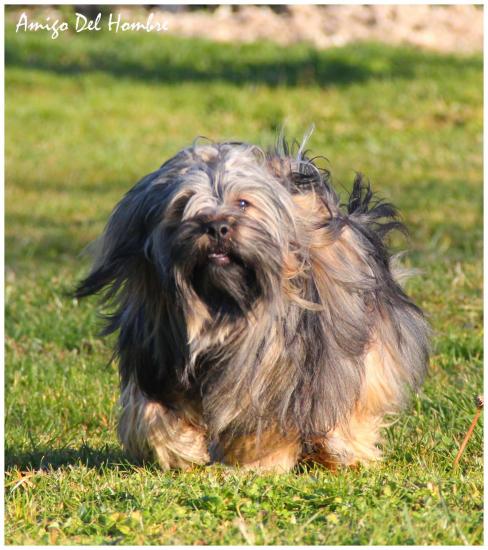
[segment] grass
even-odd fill
[[[9,22],[6,28],[6,355],[5,433],[6,493],[5,543],[19,544],[483,544],[483,485],[482,426],[478,426],[457,469],[451,463],[474,413],[473,396],[482,391],[482,56],[461,58],[372,44],[351,46],[319,52],[304,44],[284,49],[268,43],[224,46],[201,40],[151,35],[94,33],[68,34],[53,41],[44,33],[18,33]],[[338,189],[349,189],[355,169],[366,173],[380,193],[398,205],[412,234],[407,265],[421,268],[424,275],[410,281],[407,288],[429,315],[436,334],[429,378],[411,406],[385,434],[385,462],[371,469],[347,470],[334,474],[315,467],[281,476],[261,476],[215,466],[179,473],[129,463],[122,454],[115,437],[116,365],[108,363],[111,343],[96,336],[99,326],[93,301],[79,303],[65,296],[89,265],[80,250],[100,233],[114,204],[134,182],[200,134],[216,139],[238,138],[260,143],[272,143],[277,128],[284,120],[291,135],[300,136],[312,121],[317,125],[309,147],[327,157]]]

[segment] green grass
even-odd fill
[[[304,45],[284,49],[272,44],[220,45],[205,41],[150,35],[94,33],[64,36],[54,41],[43,33],[15,33],[11,23],[6,28],[6,444],[6,544],[483,544],[482,422],[477,428],[457,470],[451,464],[474,413],[473,396],[482,391],[482,56],[460,58],[371,44],[318,52]],[[100,340],[94,301],[79,303],[65,296],[89,265],[81,249],[100,233],[114,203],[138,179],[200,134],[216,139],[242,139],[269,145],[282,121],[299,138],[312,121],[318,127],[309,144],[314,152],[326,155],[338,189],[349,189],[355,170],[365,172],[382,195],[397,203],[411,232],[408,265],[423,269],[423,275],[409,282],[408,290],[429,315],[435,332],[431,374],[411,406],[385,434],[385,461],[375,468],[333,473],[315,468],[281,476],[261,476],[215,466],[179,473],[132,465],[122,455],[115,437],[116,365],[108,363],[111,341]]]

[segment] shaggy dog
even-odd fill
[[[76,295],[81,297],[101,292],[111,309],[105,333],[118,332],[117,351],[121,382],[119,436],[126,451],[135,459],[156,459],[163,468],[181,468],[213,461],[285,472],[302,460],[312,460],[328,466],[366,463],[379,457],[378,441],[385,415],[398,410],[410,392],[421,384],[428,362],[428,326],[422,313],[396,282],[384,237],[390,230],[402,228],[393,205],[374,199],[369,186],[357,175],[347,204],[342,205],[327,173],[305,155],[302,145],[293,155],[283,138],[273,150],[266,152],[254,145],[231,142],[221,143],[195,142],[136,184],[117,205],[108,222],[91,273],[80,283]]]

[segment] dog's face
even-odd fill
[[[186,154],[175,157],[167,164],[172,176],[164,181],[167,187],[164,207],[149,236],[151,254],[162,262],[181,288],[192,291],[207,305],[211,312],[244,313],[251,308],[257,299],[271,299],[274,292],[280,289],[284,257],[293,239],[294,227],[294,207],[291,194],[270,169],[266,159],[249,147],[223,147],[205,146],[194,150],[191,156]],[[152,186],[162,185],[155,182]]]

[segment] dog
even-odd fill
[[[270,151],[242,142],[196,141],[137,183],[116,206],[102,235],[91,273],[76,287],[77,298],[100,293],[104,304],[111,308],[103,334],[118,333],[115,352],[119,365],[121,389],[118,435],[125,450],[134,460],[156,460],[163,469],[182,468],[216,462],[267,471],[286,472],[305,460],[332,468],[370,463],[380,458],[380,430],[385,424],[385,416],[400,410],[423,381],[429,359],[429,327],[424,314],[403,291],[395,276],[395,260],[384,241],[390,230],[404,230],[395,207],[373,196],[369,183],[357,173],[347,203],[342,205],[328,172],[304,151],[304,144],[291,146],[282,137]]]

